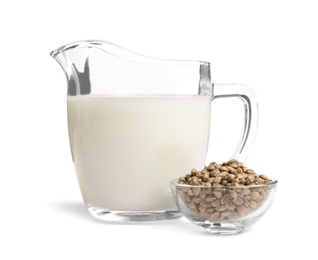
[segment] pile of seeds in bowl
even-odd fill
[[[242,163],[234,159],[220,165],[214,162],[211,163],[201,171],[194,169],[191,170],[191,174],[178,178],[178,184],[184,184],[178,187],[178,192],[180,192],[180,197],[185,206],[193,212],[203,216],[218,220],[235,219],[243,217],[258,209],[267,198],[271,189],[265,185],[273,181],[263,175],[258,175],[253,170],[249,169]],[[193,187],[186,187],[190,185]]]
[[[179,184],[184,184],[200,186],[220,186],[218,187],[227,186],[244,186],[264,184],[273,182],[264,175],[257,175],[253,170],[249,169],[240,162],[234,159],[231,160],[220,165],[215,162],[211,163],[201,171],[197,171],[196,169],[192,169],[190,174],[188,174],[184,177],[180,177],[178,181]]]

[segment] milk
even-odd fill
[[[89,207],[123,211],[151,211],[172,210],[176,209],[170,190],[170,181],[190,172],[192,168],[203,169],[205,162],[205,158],[207,151],[210,121],[210,109],[211,97],[207,96],[112,96],[83,95],[85,96],[68,96],[68,118],[69,134],[72,156],[77,176],[84,202]]]

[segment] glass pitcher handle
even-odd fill
[[[244,126],[243,130],[242,135],[236,148],[231,158],[244,162],[253,144],[255,137],[257,128],[258,120],[258,105],[256,96],[255,92],[246,86],[238,84],[213,84],[212,87],[213,95],[213,99],[221,98],[236,97],[241,99],[244,105]]]

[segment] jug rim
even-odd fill
[[[72,49],[83,48],[92,48],[92,47],[100,49],[114,56],[135,62],[153,64],[159,64],[166,65],[164,64],[187,65],[204,65],[209,66],[210,62],[198,60],[187,60],[167,59],[157,58],[146,55],[141,54],[122,47],[118,45],[108,41],[100,40],[94,40],[85,40],[73,42],[62,46],[50,52],[50,55],[54,58],[60,54],[64,52]]]

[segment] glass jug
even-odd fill
[[[219,85],[211,83],[210,63],[203,61],[182,61],[157,59],[140,55],[105,41],[88,40],[72,43],[61,47],[51,52],[51,56],[57,60],[66,74],[67,82],[67,98],[69,138],[73,162],[83,199],[91,214],[99,219],[122,222],[159,220],[176,218],[181,216],[173,200],[169,184],[171,180],[189,173],[192,168],[203,169],[205,165],[210,133],[211,102],[216,98],[237,97],[244,101],[245,121],[241,139],[231,158],[236,158],[243,162],[251,146],[256,133],[258,109],[254,91],[242,85],[232,84]]]

